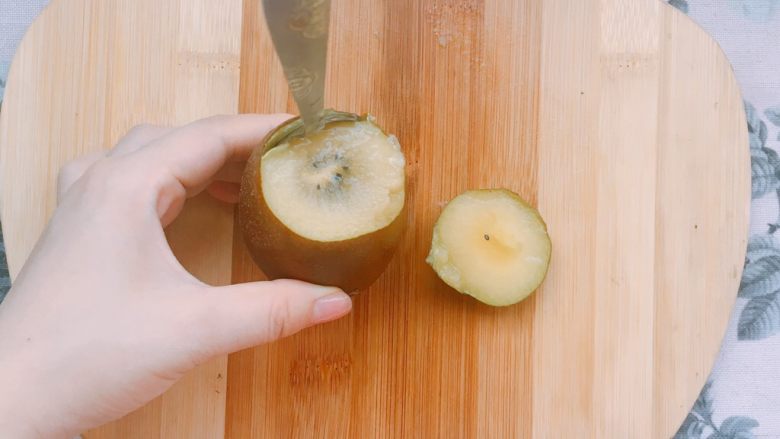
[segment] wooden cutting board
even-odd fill
[[[739,284],[748,226],[750,171],[746,126],[739,92],[728,63],[715,43],[683,15],[657,0],[334,0],[327,105],[345,110],[372,113],[402,141],[408,161],[409,229],[397,255],[379,282],[356,297],[352,316],[273,344],[207,363],[139,412],[88,433],[87,438],[350,437],[354,438],[669,437],[682,421],[712,367]],[[256,0],[55,0],[28,32],[12,66],[0,123],[0,164],[2,171],[2,218],[11,273],[19,270],[55,206],[55,177],[61,163],[85,152],[109,147],[131,126],[144,121],[177,125],[212,113],[294,111]],[[444,203],[465,189],[506,186],[540,207],[554,244],[551,270],[543,287],[523,304],[498,310],[451,292],[424,263],[433,224]],[[198,197],[167,233],[183,264],[203,280],[216,284],[261,279],[234,231],[232,209]]]

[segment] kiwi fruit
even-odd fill
[[[515,193],[505,189],[483,189],[463,192],[445,206],[434,227],[431,246],[427,261],[442,280],[458,292],[469,295],[486,304],[497,306],[507,306],[523,300],[539,287],[546,275],[551,255],[551,243],[546,226],[539,212]]]
[[[405,227],[405,158],[397,138],[384,132],[371,116],[360,116],[350,113],[325,110],[321,129],[305,135],[302,119],[295,117],[273,130],[253,152],[248,160],[242,179],[238,212],[239,224],[248,250],[255,262],[270,279],[291,278],[318,284],[338,287],[348,292],[364,289],[373,283],[385,269],[397,248]]]

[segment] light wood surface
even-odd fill
[[[715,43],[683,15],[658,1],[474,0],[334,0],[327,105],[344,110],[373,113],[386,128],[399,136],[408,158],[409,229],[394,261],[376,284],[356,297],[352,316],[268,346],[244,351],[205,365],[141,411],[87,434],[87,438],[252,437],[476,437],[669,437],[681,422],[712,366],[739,283],[747,234],[750,177],[746,127],[740,96],[729,65]],[[294,110],[256,0],[55,0],[26,36],[12,67],[0,122],[0,168],[2,172],[2,216],[10,269],[17,274],[53,208],[56,170],[68,158],[109,145],[136,122],[180,123],[211,113]],[[445,202],[467,188],[508,186],[538,206],[549,227],[553,248],[551,271],[541,290],[518,306],[493,309],[450,291],[424,263],[433,223]],[[214,284],[262,278],[233,232],[231,211],[199,198],[168,233],[178,256],[193,273]]]
[[[18,272],[56,204],[56,172],[64,162],[83,153],[112,146],[128,129],[142,121],[172,126],[217,113],[236,113],[238,100],[238,69],[240,52],[241,0],[189,0],[185,2],[148,0],[99,1],[95,0],[54,1],[33,24],[23,41],[14,60],[0,120],[0,162],[2,166],[2,216],[9,266],[13,278]],[[221,357],[201,366],[148,406],[122,420],[91,432],[89,438],[212,438],[223,436],[226,397],[227,357]],[[194,199],[167,232],[172,247],[184,266],[200,279],[213,284],[230,283],[232,240],[232,210],[206,197]]]

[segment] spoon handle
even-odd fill
[[[263,0],[266,21],[277,53],[281,62],[289,86],[302,117],[306,134],[319,128],[324,102],[324,86],[330,14],[330,0]]]

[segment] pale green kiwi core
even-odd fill
[[[327,242],[346,240],[373,232],[389,225],[400,213],[404,205],[405,160],[397,139],[386,135],[370,121],[349,121],[329,124],[326,128],[302,138],[289,139],[266,152],[261,160],[261,176],[263,196],[269,208],[278,219],[296,234],[311,240]]]

